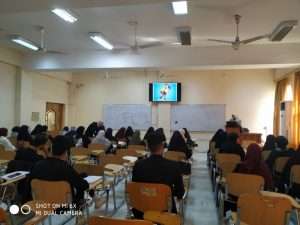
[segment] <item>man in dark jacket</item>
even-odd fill
[[[239,155],[242,161],[245,159],[245,153],[243,149],[239,143],[238,142],[238,135],[235,133],[231,133],[227,135],[227,139],[225,143],[222,144],[219,152],[222,153],[226,153],[235,154]]]
[[[135,182],[151,183],[166,184],[171,188],[173,196],[179,199],[183,197],[185,191],[184,188],[183,181],[181,173],[180,164],[174,161],[166,160],[168,159],[163,158],[164,145],[163,140],[160,135],[156,133],[151,133],[148,138],[148,146],[151,152],[151,156],[149,158],[137,161],[133,169],[132,177],[132,181]],[[133,208],[133,212],[136,218],[142,218],[143,214]],[[174,198],[173,201],[173,212],[177,212],[176,208]]]
[[[44,160],[38,162],[33,168],[30,176],[31,180],[36,179],[51,181],[65,181],[69,183],[71,187],[73,196],[73,202],[77,204],[77,208],[83,200],[84,195],[84,191],[88,189],[89,185],[87,181],[86,181],[67,163],[68,157],[68,151],[70,147],[70,144],[66,137],[62,136],[58,136],[53,140],[52,149],[52,153],[53,157],[50,157]]]

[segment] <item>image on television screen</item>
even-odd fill
[[[153,93],[152,91],[153,96],[152,100],[155,102],[177,102],[178,100],[178,83],[153,83]]]

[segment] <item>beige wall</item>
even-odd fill
[[[41,73],[22,70],[20,67],[22,60],[22,55],[17,52],[11,50],[0,48],[0,127],[6,127],[10,129],[12,127],[19,124],[25,124],[33,126],[38,122],[31,121],[31,116],[32,112],[40,112],[40,123],[45,123],[45,118],[46,102],[52,102],[66,104],[66,110],[65,114],[66,125],[68,121],[69,85],[72,79],[72,74],[67,72],[60,73],[58,72]]]
[[[15,116],[16,107],[15,102],[16,98],[15,89],[16,91],[17,74],[17,70],[14,66],[3,63],[0,62],[0,127],[11,127],[15,124],[16,114]]]
[[[87,125],[92,121],[96,121],[102,119],[102,110],[104,104],[149,104],[148,99],[148,83],[157,78],[157,72],[149,72],[141,70],[139,71],[131,71],[125,70],[121,71],[117,70],[111,70],[108,72],[106,71],[73,73],[73,78],[70,104],[72,109],[70,113],[70,123],[77,125]],[[154,121],[157,115],[153,115],[153,119]]]
[[[222,71],[218,70],[210,71],[164,71],[156,72],[134,71],[123,71],[113,70],[108,73],[104,72],[83,72],[73,74],[72,93],[71,98],[72,110],[71,123],[77,125],[82,124],[87,125],[90,121],[102,119],[102,109],[103,104],[128,104],[132,103],[141,104],[149,104],[148,99],[148,83],[153,80],[178,81],[182,83],[182,100],[181,104],[226,104],[226,117],[229,118],[233,114],[238,115],[242,120],[244,126],[254,132],[271,133],[273,128],[273,111],[275,84],[272,70],[234,70]],[[161,105],[153,105],[152,109],[153,113],[153,125],[158,126],[164,126],[167,130],[170,126],[170,104],[163,104]]]
[[[46,102],[60,103],[65,105],[66,112],[65,113],[65,123],[68,124],[68,113],[69,91],[69,85],[67,81],[52,76],[42,75],[40,73],[29,71],[23,71],[21,78],[21,113],[21,124],[28,124],[32,126],[36,125],[38,123],[44,124],[45,122]],[[40,116],[40,120],[37,122],[32,122],[31,117],[32,112],[39,112]]]

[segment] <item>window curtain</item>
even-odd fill
[[[300,72],[298,72],[295,74],[294,81],[294,86],[292,108],[291,128],[291,143],[294,148],[298,148],[298,147],[300,143]]]
[[[276,136],[279,134],[280,122],[280,105],[283,100],[284,100],[286,91],[286,88],[289,82],[288,78],[287,78],[277,82],[275,93],[274,113],[274,120],[273,131]]]

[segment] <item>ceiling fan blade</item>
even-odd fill
[[[140,49],[144,49],[149,48],[162,46],[164,44],[161,42],[153,42],[151,43],[146,44],[142,45],[139,45],[138,48]]]
[[[61,54],[65,55],[68,53],[65,52],[52,50],[48,50],[47,49],[46,54]]]
[[[258,36],[251,38],[240,41],[241,44],[246,44],[254,42],[259,40],[264,39],[268,37],[268,35],[261,35],[259,36]]]
[[[223,40],[213,39],[208,39],[208,41],[216,42],[228,44],[232,44],[235,42]]]

